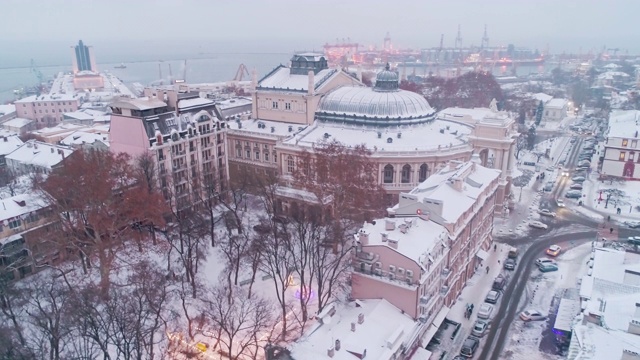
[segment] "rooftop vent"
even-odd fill
[[[400,139],[402,135],[402,134],[400,131],[397,135],[397,138]]]
[[[379,139],[380,138],[382,137],[382,133],[380,132],[377,133]]]
[[[331,135],[329,133],[325,133],[324,136],[325,139],[328,139]]]
[[[445,129],[441,129],[439,130],[441,134],[444,134],[445,133]]]
[[[387,137],[387,143],[392,143],[393,142],[393,138],[389,137],[388,139]]]
[[[290,125],[288,128],[288,132],[293,132],[293,126]]]
[[[274,133],[275,131],[275,126],[271,126],[271,133]]]

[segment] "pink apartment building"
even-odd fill
[[[427,325],[437,320],[436,329],[480,262],[487,257],[492,241],[493,220],[497,191],[500,179],[500,171],[481,166],[477,154],[472,161],[463,163],[453,161],[409,192],[401,194],[399,203],[388,210],[388,217],[364,224],[356,236],[356,248],[353,258],[352,289],[351,297],[355,299],[385,299],[415,319],[422,319]]]
[[[78,110],[80,103],[80,98],[78,95],[64,94],[56,94],[52,95],[47,94],[43,95],[34,95],[15,101],[17,117],[35,121],[38,128],[48,126],[53,126],[62,122],[64,113],[71,112]]]
[[[171,199],[177,208],[189,206],[199,199],[199,192],[206,186],[215,186],[219,191],[228,179],[228,168],[225,154],[226,124],[216,117],[214,109],[215,105],[212,101],[201,98],[196,94],[179,94],[176,103],[178,111],[169,111],[167,103],[157,98],[122,99],[111,104],[112,111],[110,133],[110,147],[113,152],[124,152],[134,157],[150,152],[155,160],[160,184],[166,199]]]

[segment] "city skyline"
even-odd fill
[[[489,44],[505,46],[510,43],[542,50],[549,46],[551,52],[585,52],[606,47],[623,49],[633,53],[639,50],[633,41],[640,35],[640,30],[626,25],[633,22],[635,10],[640,10],[640,4],[630,0],[594,1],[514,1],[498,0],[480,3],[473,0],[421,2],[402,0],[393,3],[379,0],[343,2],[332,0],[321,2],[280,0],[272,2],[207,2],[196,0],[173,2],[167,0],[134,2],[98,0],[72,3],[59,0],[43,2],[33,0],[19,1],[11,0],[4,3],[5,19],[0,26],[0,32],[13,35],[0,41],[4,43],[19,42],[31,43],[46,42],[75,43],[81,38],[97,47],[111,47],[119,43],[130,44],[153,41],[155,46],[170,44],[186,47],[198,44],[199,48],[216,45],[223,51],[265,51],[269,49],[276,51],[318,47],[325,43],[348,38],[363,45],[381,45],[383,37],[389,32],[396,47],[411,48],[438,46],[443,33],[445,46],[453,46],[458,26],[462,28],[463,46],[480,44],[486,24],[488,28]],[[310,26],[310,20],[318,22]]]

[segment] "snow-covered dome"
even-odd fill
[[[335,89],[324,96],[320,101],[316,115],[317,120],[326,121],[381,126],[393,126],[422,123],[434,120],[436,111],[428,103],[424,97],[416,93],[402,90],[390,91],[379,91],[374,88],[345,86]]]
[[[379,91],[399,91],[399,78],[397,73],[390,70],[390,66],[387,62],[385,69],[379,72],[376,77],[375,85],[374,90]]]

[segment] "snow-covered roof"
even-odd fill
[[[435,112],[424,97],[416,93],[402,90],[394,91],[377,91],[368,87],[361,87],[345,86],[336,89],[325,95],[319,103],[317,112],[322,113],[331,113],[340,115],[388,118],[388,122],[392,123],[398,122],[398,118],[405,119],[410,117],[417,118],[426,118],[432,116]]]
[[[74,111],[72,112],[68,112],[63,114],[64,117],[79,120],[91,120],[95,117],[83,111]]]
[[[30,124],[34,121],[33,120],[22,118],[15,118],[10,120],[9,120],[2,123],[2,126],[7,127],[17,128],[21,128]]]
[[[0,104],[0,116],[2,116],[8,114],[15,113],[16,111],[16,109],[15,105],[11,104]]]
[[[308,91],[309,82],[309,78],[307,74],[291,74],[288,67],[281,66],[278,67],[259,82],[258,87],[262,90],[272,90]],[[314,89],[316,90],[330,78],[338,74],[341,71],[334,69],[324,69],[314,75]]]
[[[293,137],[283,142],[283,146],[302,146],[310,148],[315,144],[327,140],[336,140],[347,146],[355,146],[363,144],[376,155],[376,153],[393,152],[404,152],[415,155],[416,151],[435,152],[447,152],[451,150],[462,151],[471,149],[467,142],[467,138],[472,131],[471,126],[443,120],[435,120],[431,122],[396,128],[380,128],[342,125],[331,123],[315,122],[312,126]]]
[[[623,66],[614,63],[610,63],[604,66],[603,67],[607,69],[617,69],[622,67]]]
[[[76,94],[70,93],[65,94],[61,93],[57,93],[53,94],[48,94],[34,95],[20,99],[14,102],[17,103],[27,103],[43,101],[49,101],[47,102],[56,101],[77,101],[78,97]]]
[[[84,125],[70,124],[60,124],[53,127],[49,127],[43,128],[33,132],[34,134],[39,135],[45,137],[59,134],[67,132],[71,132],[88,127]]]
[[[210,105],[212,105],[215,103],[211,100],[199,97],[195,97],[197,98],[182,99],[178,101],[178,108],[182,110],[187,109],[194,107],[198,107]]]
[[[75,74],[59,72],[53,82],[50,92],[50,96],[54,97],[59,96],[69,96],[77,99],[84,98],[84,100],[92,102],[99,102],[110,101],[116,97],[136,98],[135,94],[118,78],[113,74],[105,72],[94,74],[102,77],[103,87],[90,92],[80,91],[76,90],[74,82]]]
[[[626,73],[618,71],[608,71],[598,75],[598,79],[607,80],[612,80],[616,78],[625,78],[630,76]]]
[[[21,163],[47,168],[49,169],[59,163],[65,158],[72,154],[73,150],[67,147],[45,143],[34,140],[29,140],[11,153],[5,156],[6,159],[15,161]]]
[[[471,161],[463,163],[451,161],[447,166],[429,177],[410,192],[408,194],[415,197],[417,202],[429,204],[432,203],[441,208],[441,214],[438,214],[448,223],[456,223],[466,211],[467,211],[478,201],[482,194],[495,180],[499,178],[501,171],[497,169],[492,169],[484,167]],[[402,209],[396,205],[395,209]]]
[[[640,111],[636,110],[615,110],[610,114],[609,123],[609,129],[607,137],[630,138],[640,131]]]
[[[393,354],[399,351],[401,347],[408,347],[412,344],[407,344],[411,339],[416,327],[421,326],[419,322],[415,321],[385,300],[357,300],[344,305],[336,305],[335,313],[331,316],[331,312],[327,313],[307,330],[300,339],[290,346],[291,355],[296,359],[315,360],[328,360],[327,352],[330,348],[334,348],[337,340],[340,342],[340,350],[334,350],[333,360],[352,360],[356,359],[366,352],[366,359],[391,359]],[[360,324],[357,317],[362,314],[364,321]],[[351,323],[355,323],[355,331],[351,331]]]
[[[219,109],[224,110],[241,106],[251,105],[252,103],[252,99],[247,97],[235,97],[230,99],[220,100],[216,101],[216,105],[217,105]]]
[[[438,112],[438,118],[444,119],[457,120],[461,121],[464,120],[476,122],[480,121],[488,116],[495,114],[491,109],[487,108],[461,108],[453,107],[444,109]]]
[[[91,144],[98,140],[108,146],[109,144],[109,133],[93,133],[82,131],[76,131],[63,139],[59,142],[63,145],[70,146],[76,145]]]
[[[0,221],[8,220],[17,217],[28,214],[33,211],[35,211],[47,206],[47,202],[39,195],[35,195],[34,193],[27,193],[0,200],[2,202],[2,206],[0,206]]]
[[[545,104],[545,108],[548,108],[561,109],[567,105],[568,101],[565,99],[557,98],[555,98],[550,100]]]
[[[571,345],[568,356],[569,359],[580,360],[620,359],[624,351],[629,351],[633,353],[640,353],[640,342],[637,335],[630,334],[619,330],[612,330],[601,327],[591,323],[582,324],[579,322],[582,316],[580,316],[573,329]]]
[[[538,101],[543,101],[541,102],[546,103],[552,99],[553,99],[553,96],[543,93],[536,93],[531,95],[532,98]]]
[[[416,217],[409,218],[394,218],[378,219],[374,222],[365,222],[357,236],[358,240],[362,234],[367,234],[368,240],[368,246],[381,246],[388,247],[414,261],[421,267],[425,259],[433,250],[437,246],[442,246],[448,238],[449,233],[445,227],[430,220],[426,220]],[[393,248],[389,243],[389,239],[397,242],[397,248]],[[392,223],[393,229],[388,231],[391,227]]]
[[[245,133],[247,134],[280,138],[294,135],[307,127],[307,125],[287,123],[265,120],[255,120],[227,121],[227,126],[232,132],[240,134]]]
[[[159,99],[145,97],[143,98],[130,99],[122,98],[117,100],[113,102],[111,106],[118,108],[130,109],[137,110],[146,110],[163,107],[167,107],[167,104]]]
[[[0,132],[0,156],[8,154],[12,152],[22,145],[23,141],[15,133],[11,134],[4,135]]]
[[[579,300],[563,298],[560,302],[558,309],[553,327],[553,329],[562,331],[571,332],[572,324],[576,316],[580,313],[581,309],[581,305]]]

